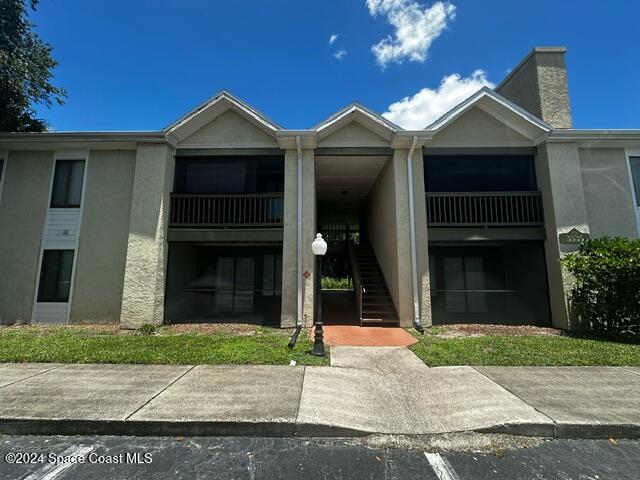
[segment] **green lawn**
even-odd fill
[[[440,339],[435,335],[426,335],[419,337],[420,342],[409,348],[428,366],[470,365],[475,366],[561,366],[578,365],[623,366],[640,365],[640,344],[620,343],[611,341],[561,336],[511,336],[501,335],[473,336],[451,339]]]
[[[289,336],[281,331],[262,328],[251,334],[234,334],[228,333],[200,334],[196,333],[163,335],[119,334],[113,331],[67,328],[44,329],[24,328],[0,328],[0,362],[104,363],[159,364],[254,364],[287,365],[293,360],[302,365],[317,365],[328,364],[328,359],[321,359],[307,354],[313,344],[303,331],[294,350],[287,347]]]

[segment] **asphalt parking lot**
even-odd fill
[[[358,439],[324,439],[241,437],[112,437],[4,436],[0,439],[0,479],[160,479],[164,478],[205,479],[271,479],[275,478],[346,479],[564,479],[610,479],[623,480],[640,478],[640,440],[543,440],[528,448],[508,449],[482,453],[425,451],[420,449],[375,447],[364,445]],[[22,455],[20,464],[15,455]]]

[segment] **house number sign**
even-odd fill
[[[590,235],[588,233],[584,233],[575,228],[574,228],[569,231],[565,233],[561,233],[558,237],[561,244],[578,244],[582,241],[590,238]]]

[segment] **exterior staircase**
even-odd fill
[[[354,245],[355,258],[359,266],[362,289],[362,326],[391,325],[398,325],[398,319],[396,311],[384,278],[383,274],[373,250],[369,244]]]

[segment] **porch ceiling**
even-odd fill
[[[388,157],[384,156],[324,156],[315,158],[316,191],[318,199],[335,199],[347,197],[351,199],[361,199],[365,197],[375,182]]]

